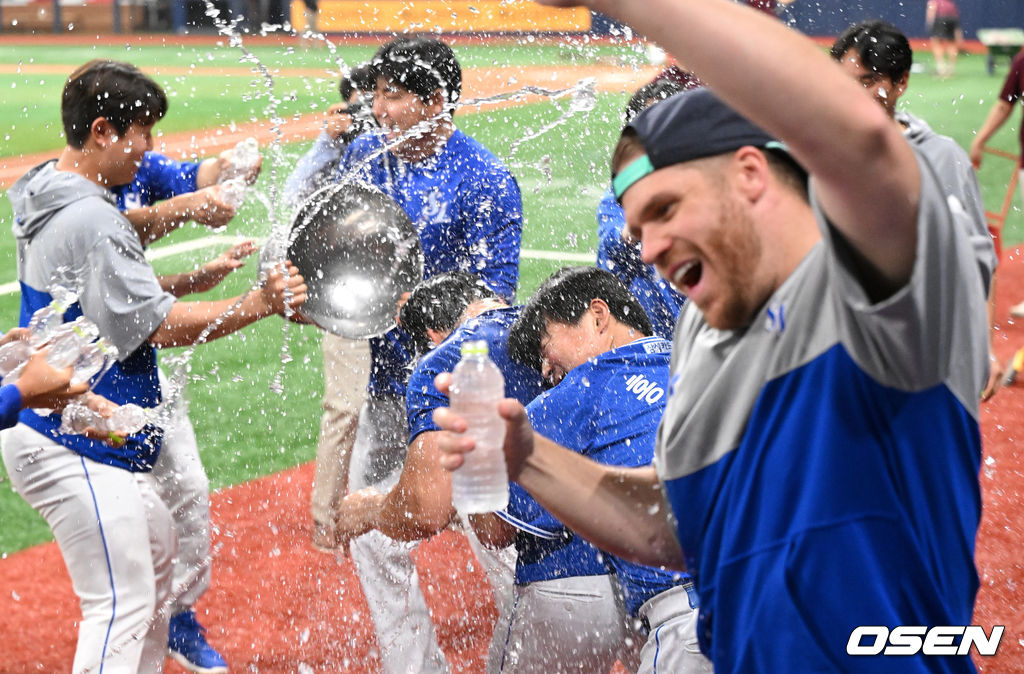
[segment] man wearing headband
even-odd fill
[[[643,112],[624,131],[612,160],[615,187],[631,233],[642,241],[643,258],[687,296],[673,344],[669,397],[652,467],[611,471],[532,433],[522,408],[507,400],[500,408],[512,427],[505,440],[511,475],[554,515],[603,549],[644,563],[689,569],[700,595],[699,637],[717,672],[842,671],[974,671],[970,656],[855,656],[858,625],[970,625],[978,578],[972,555],[980,515],[978,398],[988,371],[984,289],[977,279],[978,262],[926,157],[915,152],[881,107],[807,39],[755,11],[727,0],[662,0],[610,2],[596,0],[589,5],[629,24],[675,54],[713,89],[684,92]],[[449,434],[441,443],[446,467],[455,469],[474,440]],[[444,409],[435,415],[441,427],[458,433],[465,422]],[[810,199],[790,158],[808,170]]]

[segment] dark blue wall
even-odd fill
[[[870,18],[881,18],[894,24],[910,37],[926,37],[925,16],[926,0],[795,0],[792,4],[780,8],[781,15],[787,22],[808,35],[821,36],[835,36],[851,24]],[[1024,0],[957,0],[966,39],[976,39],[975,31],[979,28],[994,27],[1024,27]],[[602,16],[595,15],[594,32],[606,34],[615,27],[615,23]]]
[[[926,37],[925,16],[926,0],[854,0],[850,3],[839,0],[797,0],[783,9],[783,16],[801,31],[811,35],[836,35],[851,24],[869,18],[881,18],[895,24],[910,37]],[[1019,0],[957,0],[965,35],[969,39],[974,39],[977,28],[994,27],[1024,27],[1024,3]]]

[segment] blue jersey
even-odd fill
[[[667,397],[670,342],[651,336],[602,354],[570,371],[560,383],[533,402],[527,409],[533,427],[540,434],[599,463],[612,466],[637,467],[650,465],[653,458],[658,425],[663,414]],[[611,555],[604,555],[605,562],[617,575],[629,614],[635,615],[642,604],[652,597],[688,580],[689,576],[633,563]],[[554,517],[544,511],[544,515],[533,522],[544,529],[562,527]]]
[[[111,188],[117,199],[117,207],[122,211],[134,208],[149,206],[156,202],[182,194],[197,191],[197,178],[199,162],[178,162],[156,152],[147,152],[132,183]]]
[[[512,302],[517,284],[522,224],[522,203],[518,185],[506,168],[483,146],[457,129],[438,154],[417,163],[404,162],[386,149],[383,137],[375,133],[364,134],[353,141],[346,150],[339,167],[339,180],[353,180],[374,186],[393,198],[409,217],[418,232],[424,256],[424,278],[451,271],[467,271],[478,276],[503,299]],[[405,369],[412,353],[407,338],[396,328],[391,336],[371,339],[372,366],[369,390],[375,394],[404,395]]]
[[[971,657],[852,657],[845,650],[853,629],[862,625],[970,625],[978,582],[973,550],[980,516],[978,398],[987,377],[988,340],[984,288],[977,280],[978,260],[966,228],[959,226],[930,164],[918,155],[921,177],[917,248],[911,280],[883,303],[871,303],[861,285],[857,263],[816,207],[824,236],[742,331],[720,331],[707,326],[696,307],[683,308],[673,349],[672,390],[660,431],[655,463],[673,513],[679,540],[700,595],[700,639],[718,674],[786,671],[973,672]]]
[[[524,405],[528,404],[542,391],[542,378],[536,371],[512,360],[508,354],[507,343],[508,332],[521,311],[517,306],[490,310],[464,323],[435,348],[424,355],[417,363],[409,381],[406,396],[406,402],[410,441],[423,432],[439,430],[431,417],[434,410],[448,405],[448,397],[436,389],[434,378],[439,374],[452,371],[461,358],[461,346],[465,341],[484,340],[488,344],[489,356],[503,374],[505,381],[505,393],[507,397],[516,399]]]
[[[650,265],[644,263],[641,258],[639,244],[626,241],[622,235],[626,217],[610,188],[602,198],[597,209],[598,237],[597,266],[612,273],[629,288],[631,294],[640,302],[651,322],[656,335],[666,339],[671,339],[680,309],[685,301],[685,297],[677,291]]]

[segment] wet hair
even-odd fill
[[[639,302],[619,279],[609,272],[596,267],[582,266],[578,267],[564,267],[545,280],[522,309],[510,331],[508,341],[509,352],[512,359],[541,372],[541,343],[550,321],[568,325],[577,325],[593,299],[601,299],[607,304],[613,317],[645,335],[653,335],[653,328],[645,311]]]
[[[124,134],[132,124],[148,125],[159,121],[167,112],[168,102],[165,93],[157,83],[134,66],[128,63],[109,60],[97,59],[85,64],[73,72],[65,84],[62,95],[61,109],[62,121],[68,145],[81,150],[90,134],[93,122],[99,118],[105,118],[119,134]]]
[[[343,102],[348,102],[353,93],[358,92],[372,92],[375,87],[375,77],[369,63],[365,63],[351,69],[347,75],[341,78],[339,82],[339,94]]]
[[[640,88],[630,97],[625,110],[625,124],[629,123],[641,112],[652,104],[666,99],[684,89],[684,86],[670,79],[656,79]]]
[[[458,326],[463,313],[470,304],[478,300],[499,297],[480,278],[467,272],[458,271],[439,274],[419,283],[412,291],[407,301],[400,310],[399,319],[401,326],[411,337],[417,352],[421,354],[430,349],[431,344],[427,334],[427,330],[450,333]]]
[[[913,52],[906,36],[895,26],[887,22],[875,19],[862,22],[849,27],[836,39],[830,51],[832,58],[838,62],[851,49],[856,52],[862,65],[867,69],[880,74],[895,82],[903,78],[911,69],[913,58]]]
[[[381,77],[390,82],[401,86],[418,96],[425,103],[429,103],[440,89],[448,109],[453,109],[461,94],[462,74],[461,67],[450,46],[439,40],[422,37],[403,37],[388,42],[379,49],[370,62],[374,79]]]

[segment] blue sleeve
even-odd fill
[[[445,342],[432,351],[423,356],[417,364],[409,380],[406,391],[406,405],[410,442],[421,433],[440,429],[433,422],[432,414],[435,409],[448,405],[449,401],[447,396],[439,392],[434,384],[434,377],[442,372],[450,372],[457,362],[459,353],[458,346]]]
[[[13,427],[17,422],[22,402],[20,393],[16,386],[11,384],[0,387],[0,429],[5,429]]]
[[[598,237],[597,266],[612,273],[628,287],[636,277],[645,274],[645,268],[636,245],[623,238],[622,233],[625,223],[625,214],[609,190],[599,203],[597,211]]]
[[[514,298],[518,281],[523,216],[521,194],[517,183],[512,175],[502,169],[484,175],[474,181],[471,188],[462,193],[463,209],[467,216],[467,239],[474,268],[489,287],[510,304]]]
[[[136,180],[149,192],[151,199],[150,203],[170,198],[178,195],[196,191],[199,162],[179,162],[157,153],[148,152],[145,156],[142,164],[136,176]]]

